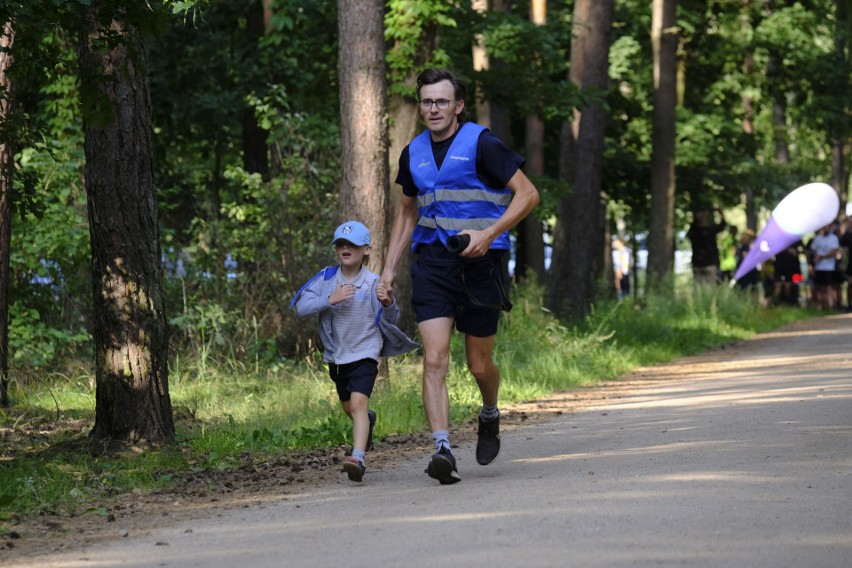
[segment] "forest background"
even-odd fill
[[[759,230],[762,216],[793,188],[810,181],[828,181],[847,203],[850,148],[850,0],[619,0],[450,2],[435,0],[199,0],[140,3],[118,0],[1,0],[0,17],[5,23],[0,60],[3,159],[0,239],[3,384],[14,388],[82,373],[97,386],[95,438],[158,441],[175,439],[167,375],[192,358],[201,377],[209,365],[238,364],[277,378],[295,361],[316,361],[314,324],[298,320],[287,306],[298,287],[332,259],[328,236],[343,218],[362,218],[373,228],[378,270],[398,188],[392,186],[400,150],[419,129],[413,79],[427,66],[450,67],[469,82],[471,114],[527,158],[526,170],[544,198],[536,212],[516,230],[515,276],[525,298],[567,326],[581,325],[613,299],[609,244],[615,234],[648,253],[648,284],[634,293],[636,310],[655,288],[663,297],[674,297],[673,259],[694,208],[716,205],[737,213],[740,226]],[[277,438],[271,430],[253,429],[249,435]],[[415,333],[409,309],[402,326]]]

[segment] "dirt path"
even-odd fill
[[[110,566],[433,566],[695,566],[852,566],[852,315],[836,315],[800,323],[712,353],[642,370],[595,389],[568,392],[506,413],[502,453],[494,465],[479,467],[473,457],[472,427],[466,429],[457,452],[463,483],[442,487],[423,474],[429,441],[417,437],[389,439],[371,460],[373,466],[364,485],[352,484],[326,466],[298,481],[267,482],[254,492],[246,487],[218,497],[168,494],[147,497],[128,515],[118,508],[115,520],[86,521],[68,528],[64,538],[33,539],[9,551],[0,551],[3,566],[81,567]]]

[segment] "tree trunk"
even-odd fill
[[[677,101],[677,66],[676,55],[678,36],[676,29],[676,0],[653,0],[652,39],[654,58],[653,133],[651,167],[651,204],[648,243],[648,281],[651,286],[664,282],[667,275],[671,273],[674,259],[674,213],[676,180],[675,175],[675,144],[676,130],[675,113]]]
[[[533,277],[539,285],[543,285],[546,277],[544,247],[544,233],[541,219],[532,211],[518,226],[517,231],[518,237],[516,251],[515,278],[520,281]],[[535,178],[544,175],[544,123],[536,116],[529,116],[526,120],[526,172],[529,177]]]
[[[9,365],[8,340],[9,318],[8,314],[11,241],[11,197],[14,166],[14,151],[9,141],[1,141],[0,146],[0,406],[6,407],[10,406],[9,391]],[[14,32],[11,22],[5,22],[0,40],[0,103],[0,120],[4,120],[12,115],[14,90],[12,81],[8,74],[13,60],[11,53],[14,41]]]
[[[845,218],[846,205],[849,197],[848,191],[849,169],[847,163],[852,145],[850,141],[850,132],[847,121],[838,120],[833,122],[830,128],[830,140],[832,151],[831,174],[832,184],[840,196],[841,204],[841,216]],[[852,26],[852,13],[848,0],[836,0],[835,5],[836,10],[835,53],[837,64],[842,71],[838,75],[843,83],[837,87],[839,93],[849,93],[850,82],[849,78],[852,73],[852,62],[848,53],[849,31]],[[846,293],[852,297],[852,289]]]
[[[437,45],[437,26],[432,22],[423,26],[416,46],[411,68],[401,81],[405,94],[395,94],[390,97],[389,154],[389,185],[392,189],[389,194],[389,219],[394,219],[397,213],[401,196],[401,188],[394,184],[399,172],[399,158],[404,148],[418,133],[420,122],[420,115],[415,99],[417,71],[429,60]],[[408,250],[399,260],[394,287],[397,300],[402,299],[399,326],[411,335],[416,333],[417,327],[414,312],[408,304],[412,294],[412,284],[410,276],[410,267],[414,255]]]
[[[386,240],[390,228],[387,213],[389,182],[386,86],[385,82],[384,3],[380,0],[339,0],[339,65],[342,166],[343,175],[340,196],[340,220],[352,218],[363,222],[371,229],[372,245],[370,265],[379,271],[384,263]]]
[[[544,240],[542,222],[533,211],[518,226],[517,230],[518,238],[516,250],[515,279],[523,280],[532,274],[539,285],[544,285],[546,273],[545,269]],[[538,177],[544,175],[544,139],[545,129],[544,124],[538,116],[528,116],[526,120],[526,174],[531,177]],[[531,0],[530,9],[530,20],[535,24],[540,26],[546,24],[546,2],[542,0]]]
[[[258,173],[264,181],[269,181],[271,175],[269,162],[268,139],[268,132],[259,125],[254,107],[247,107],[243,110],[242,123],[242,136],[243,168],[250,173]],[[256,43],[260,42],[267,30],[271,16],[271,6],[264,1],[253,7],[246,22],[247,31]]]
[[[597,279],[602,276],[604,243],[604,210],[602,206],[602,175],[605,131],[607,115],[603,100],[596,98],[582,111],[582,120],[576,142],[574,173],[574,190],[569,197],[569,212],[567,232],[570,263],[568,267],[568,280],[571,284],[566,290],[572,315],[577,318],[584,318],[595,298]],[[615,0],[596,0],[589,11],[588,30],[585,49],[582,89],[594,92],[606,92],[610,86],[608,77],[610,37]]]
[[[95,439],[153,443],[174,441],[175,432],[168,388],[168,332],[164,310],[161,253],[158,232],[158,215],[153,177],[153,150],[150,101],[145,54],[138,29],[113,19],[107,30],[98,23],[106,4],[95,0],[87,11],[87,28],[80,40],[81,98],[99,103],[95,108],[89,107],[84,119],[85,180],[92,251],[92,261],[96,382],[96,421],[90,436]]]
[[[556,313],[564,313],[568,307],[564,292],[568,287],[571,259],[569,255],[569,221],[571,208],[570,197],[561,197],[557,204],[557,221],[554,229],[551,265],[546,282],[544,303],[547,308]],[[588,23],[591,0],[577,0],[574,6],[572,21],[572,39],[570,53],[570,63],[569,80],[579,88],[582,84],[586,41],[589,31]],[[579,109],[574,108],[574,121],[563,123],[560,133],[559,178],[573,186],[575,174],[575,147],[582,117]]]

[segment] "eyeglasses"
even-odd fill
[[[448,99],[423,99],[419,101],[420,108],[425,111],[430,111],[434,103],[434,105],[440,110],[446,110],[449,106],[452,101]]]

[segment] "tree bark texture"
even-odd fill
[[[597,280],[603,273],[604,227],[604,210],[601,199],[604,143],[607,114],[603,100],[596,99],[582,110],[582,120],[576,142],[574,173],[574,189],[569,197],[568,238],[567,242],[570,262],[568,268],[570,286],[566,290],[574,317],[584,317],[595,298]],[[609,87],[609,57],[610,37],[614,8],[614,0],[598,0],[593,2],[589,12],[588,31],[585,48],[582,88],[589,91],[606,92]]]
[[[545,267],[544,238],[542,221],[533,210],[517,227],[518,238],[516,253],[515,279],[522,280],[533,278],[539,285],[544,285],[546,274]],[[526,120],[526,156],[527,160],[525,170],[527,175],[535,178],[544,175],[544,123],[538,116],[529,116]]]
[[[545,267],[544,240],[542,223],[534,211],[519,224],[517,230],[518,237],[516,255],[515,275],[516,279],[522,280],[533,277],[539,285],[544,285],[546,276]],[[544,174],[544,141],[545,127],[543,121],[537,116],[527,116],[526,121],[526,147],[525,151],[527,160],[525,169],[528,176],[539,177]],[[536,25],[543,26],[546,22],[546,2],[542,0],[530,0],[530,21]]]
[[[547,308],[557,313],[564,313],[568,308],[565,292],[568,287],[570,262],[568,241],[569,235],[570,197],[566,196],[560,198],[557,203],[557,219],[554,231],[551,265],[546,283],[544,304]],[[569,80],[579,88],[582,84],[585,54],[585,45],[589,30],[588,22],[591,0],[576,0],[574,7],[572,21],[572,38],[571,42]],[[573,121],[565,121],[562,125],[560,133],[559,170],[559,178],[573,187],[575,174],[575,147],[582,115],[575,107]]]
[[[8,342],[9,320],[9,290],[11,239],[11,197],[14,167],[14,152],[10,141],[0,141],[0,406],[6,407],[10,406],[9,391],[9,361]],[[14,43],[14,32],[11,22],[5,22],[0,39],[0,101],[0,120],[6,120],[12,115],[14,90],[12,81],[8,74],[13,60],[10,51]]]
[[[151,113],[145,54],[139,33],[136,28],[114,20],[106,24],[99,20],[101,2],[93,2],[87,13],[87,29],[81,37],[79,52],[83,96],[94,97],[104,103],[96,115],[87,115],[84,120],[85,180],[91,240],[94,302],[94,333],[96,376],[96,421],[90,436],[95,439],[137,442],[173,442],[175,433],[168,387],[168,332],[164,310],[161,258],[152,160],[153,152]]]
[[[667,275],[672,272],[674,257],[674,217],[676,181],[675,176],[675,144],[676,128],[675,115],[677,100],[677,54],[678,36],[676,29],[676,0],[654,0],[652,8],[652,43],[654,58],[654,77],[651,173],[651,204],[648,241],[648,270],[649,284],[653,285],[664,282]]]
[[[395,218],[398,211],[402,192],[400,187],[394,184],[399,172],[399,159],[404,149],[422,128],[419,111],[415,98],[417,73],[415,69],[421,69],[430,58],[437,45],[437,27],[433,24],[422,27],[411,69],[402,81],[406,94],[395,94],[390,97],[389,152],[389,221]],[[410,276],[410,267],[414,254],[407,250],[400,259],[394,284],[395,292],[398,299],[404,299],[400,304],[401,311],[398,325],[410,335],[414,335],[417,327],[413,309],[409,309],[409,302],[412,292],[412,284]]]
[[[355,219],[364,223],[371,229],[372,243],[370,266],[379,271],[384,262],[386,241],[389,231],[388,204],[389,180],[385,48],[384,39],[384,3],[380,0],[339,0],[339,66],[342,162],[342,185],[340,193],[340,220]]]
[[[841,202],[841,216],[845,218],[845,213],[849,196],[848,191],[849,171],[848,162],[852,147],[848,122],[841,119],[834,121],[830,129],[830,140],[832,156],[831,167],[831,173],[832,185],[839,194]],[[850,79],[852,72],[852,60],[848,51],[849,31],[852,27],[852,4],[847,0],[836,0],[835,5],[836,11],[835,50],[837,65],[843,71],[838,75],[843,78],[838,90],[842,93],[849,93]],[[852,289],[846,293],[852,298]]]
[[[594,100],[591,104],[583,108],[579,117],[575,111],[574,123],[563,125],[562,139],[563,153],[560,175],[572,183],[572,193],[559,201],[559,220],[556,245],[564,252],[559,257],[559,269],[548,277],[548,299],[554,302],[553,308],[577,318],[584,317],[595,297],[596,279],[601,276],[604,228],[601,198],[603,157],[606,111],[602,101]],[[614,9],[613,0],[599,0],[581,7],[582,1],[575,4],[574,37],[572,44],[571,81],[587,90],[605,92],[609,86],[608,69],[610,34]],[[582,55],[575,53],[575,49],[581,49]],[[573,141],[573,153],[569,148]]]

